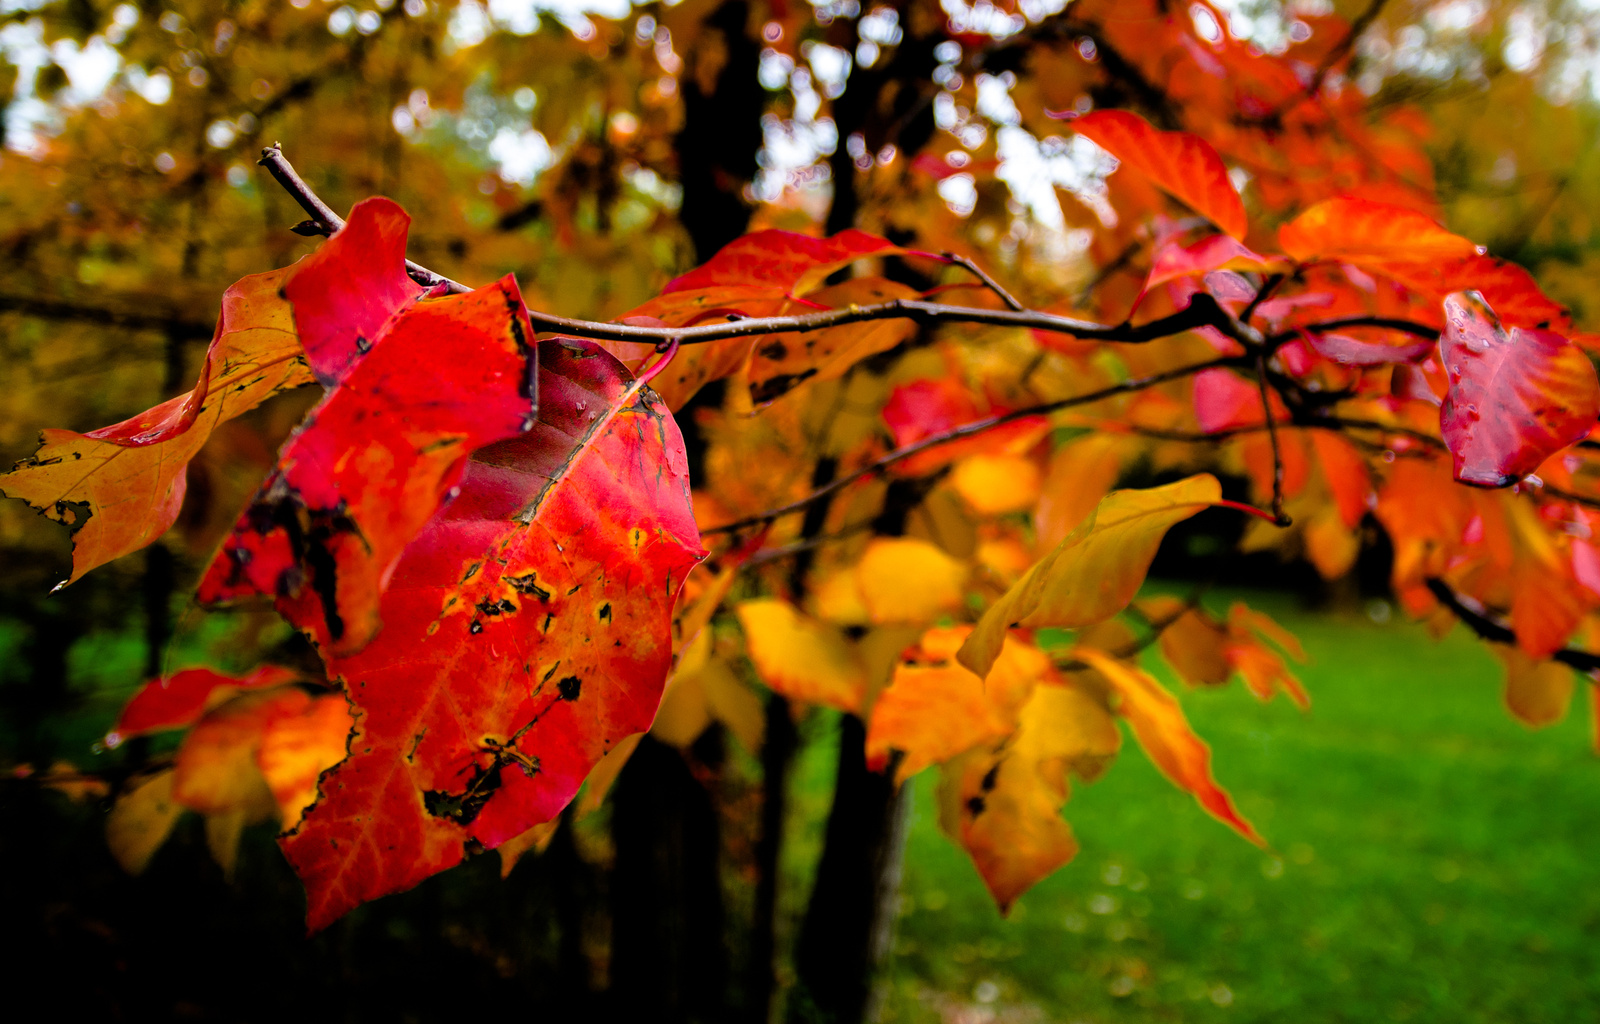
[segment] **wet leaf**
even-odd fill
[[[1440,430],[1454,458],[1454,476],[1461,482],[1487,487],[1506,487],[1538,468],[1549,456],[1587,436],[1600,412],[1600,385],[1593,365],[1578,347],[1554,332],[1513,327],[1506,331],[1480,297],[1459,292],[1445,299],[1446,329],[1439,346],[1450,384],[1440,411]]]

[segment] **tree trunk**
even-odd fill
[[[795,1024],[854,1024],[864,1019],[871,1002],[873,975],[888,950],[887,937],[898,888],[905,813],[901,791],[893,785],[893,772],[875,773],[865,767],[865,723],[848,714],[841,719],[836,789],[816,880],[795,953],[797,983],[789,1001],[788,1019]]]
[[[611,881],[612,900],[611,1001],[615,1019],[634,1019],[671,1024],[722,1021],[727,974],[719,868],[720,834],[712,796],[690,771],[680,752],[645,735],[617,781],[614,799],[612,831],[617,853]]]

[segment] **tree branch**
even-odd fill
[[[1515,633],[1509,626],[1492,617],[1468,598],[1460,594],[1440,578],[1428,578],[1425,584],[1436,598],[1479,637],[1492,642],[1515,645]],[[1549,658],[1585,673],[1600,673],[1600,654],[1569,648],[1564,648],[1553,653]]]
[[[1284,465],[1279,435],[1271,406],[1264,352],[1257,352],[1256,363],[1258,388],[1263,406],[1263,411],[1273,459],[1273,478],[1272,511],[1275,523],[1280,527],[1292,526],[1292,519],[1284,512]]]
[[[212,325],[170,316],[130,312],[20,296],[0,295],[0,311],[9,311],[50,320],[90,323],[132,330],[152,330],[165,332],[185,338],[210,338],[214,329]]]
[[[1222,357],[1216,359],[1126,381],[1082,395],[1029,407],[975,421],[895,449],[856,471],[843,475],[805,497],[775,509],[702,530],[702,536],[733,532],[771,522],[783,516],[802,511],[817,502],[828,498],[848,485],[871,477],[908,458],[941,445],[976,435],[1005,424],[1079,405],[1088,404],[1116,395],[1138,391],[1169,381],[1183,378],[1210,368],[1241,365],[1239,357]]]

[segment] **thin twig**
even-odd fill
[[[1285,274],[1272,274],[1266,278],[1249,303],[1241,312],[1238,319],[1241,323],[1248,324],[1259,306],[1268,298],[1285,279]]]
[[[1292,519],[1284,512],[1284,464],[1278,432],[1270,401],[1270,397],[1264,353],[1258,353],[1256,358],[1257,382],[1273,459],[1273,481],[1272,510],[1275,523],[1280,527],[1292,526]]]
[[[681,346],[778,333],[805,332],[854,323],[887,319],[909,319],[920,324],[971,323],[1030,328],[1086,339],[1141,344],[1207,325],[1249,347],[1263,344],[1259,332],[1239,323],[1209,295],[1201,292],[1184,310],[1145,324],[1106,325],[1020,308],[1000,310],[947,305],[919,300],[900,300],[790,316],[750,318],[686,327],[654,327],[589,321],[556,316],[530,309],[527,314],[537,330],[590,339],[658,345],[676,339]],[[261,162],[312,218],[306,227],[314,233],[330,234],[344,223],[296,173],[277,145],[263,151]],[[472,289],[408,260],[406,266],[413,279],[427,286],[443,285],[450,293],[468,292]]]
[[[280,142],[264,149],[259,163],[267,169],[285,190],[310,216],[311,220],[297,227],[298,234],[331,235],[343,227],[345,222],[332,208],[328,206],[298,174],[283,154]],[[471,291],[470,287],[450,279],[407,259],[405,265],[409,275],[416,282],[428,287],[444,286],[448,292],[460,294]]]
[[[1024,306],[990,275],[969,258],[947,251],[942,256],[951,263],[962,267],[976,277],[1013,311],[1021,312],[1025,310]]]
[[[1138,391],[1169,381],[1183,378],[1211,368],[1240,365],[1238,357],[1222,357],[1126,381],[1082,395],[1029,407],[975,421],[896,449],[863,467],[840,477],[802,498],[783,506],[701,531],[702,535],[734,532],[771,522],[786,515],[801,511],[857,481],[869,478],[908,458],[944,444],[975,435],[1008,423],[1102,400],[1116,395]]]

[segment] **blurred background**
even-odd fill
[[[531,304],[571,317],[617,317],[748,229],[867,229],[909,244],[970,252],[1035,306],[1088,292],[1116,260],[1085,239],[1105,203],[1106,156],[1043,115],[1076,100],[1044,44],[1066,30],[1083,61],[1112,66],[1091,30],[1118,8],[1051,1],[701,0],[630,5],[627,0],[398,0],[196,3],[0,0],[0,394],[0,458],[27,457],[42,426],[87,430],[117,421],[193,386],[224,288],[243,275],[286,265],[315,244],[288,231],[303,216],[254,162],[275,141],[336,210],[372,193],[393,196],[413,215],[411,257],[467,283],[515,272]],[[1584,714],[1533,734],[1502,711],[1499,666],[1461,630],[1438,645],[1388,604],[1385,541],[1372,522],[1355,570],[1334,583],[1278,551],[1231,558],[1239,523],[1204,517],[1168,538],[1156,576],[1215,583],[1205,601],[1219,611],[1241,593],[1302,636],[1313,661],[1302,676],[1317,702],[1308,716],[1231,691],[1199,691],[1184,701],[1227,786],[1277,846],[1263,855],[1206,817],[1133,752],[1105,780],[1076,792],[1071,815],[1084,850],[1001,919],[964,855],[940,834],[928,786],[914,788],[901,891],[876,1014],[901,1021],[1571,1021],[1600,1011],[1600,899],[1590,882],[1599,842],[1600,776]],[[748,927],[762,776],[760,757],[715,725],[684,752],[648,740],[601,812],[563,825],[549,849],[508,873],[488,856],[358,911],[308,942],[299,888],[264,824],[249,831],[231,877],[211,860],[199,818],[188,817],[138,878],[123,873],[104,847],[105,788],[35,785],[29,772],[115,780],[158,747],[99,743],[124,700],[146,679],[194,663],[237,669],[244,649],[309,656],[270,614],[200,617],[188,596],[198,571],[313,395],[292,393],[226,425],[193,464],[181,522],[163,541],[52,595],[70,563],[68,531],[15,501],[0,502],[0,894],[17,951],[0,969],[60,1009],[122,1018],[428,1020],[516,1013],[548,1020],[641,1011],[658,1020],[765,1020]],[[1354,22],[1349,80],[1374,114],[1422,138],[1444,223],[1529,268],[1586,330],[1600,329],[1600,7],[1585,0],[1140,4],[1277,53]],[[839,723],[820,709],[798,719],[774,927],[780,1010],[832,800]],[[1126,97],[1129,80],[1110,72],[1084,89],[1104,106]]]

